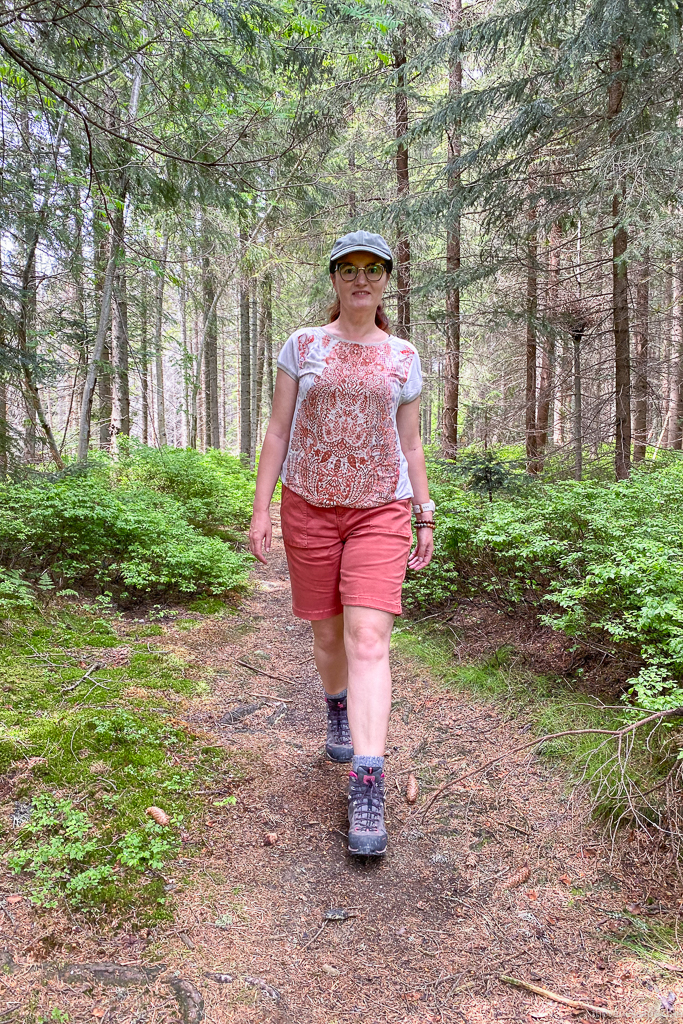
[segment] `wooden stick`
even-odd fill
[[[609,738],[618,739],[653,721],[673,717],[683,717],[683,708],[680,707],[654,713],[629,725],[617,730],[594,728],[568,730],[551,734],[546,734],[517,747],[511,749],[473,770],[441,785],[432,796],[425,806],[414,813],[424,816],[437,799],[447,790],[464,780],[481,773],[503,760],[515,754],[555,739],[581,735],[604,735]]]
[[[95,662],[79,680],[73,684],[63,688],[61,692],[64,693],[70,692],[76,689],[81,683],[90,678],[91,673],[104,667],[101,663]]]
[[[606,1008],[599,1007],[580,1001],[571,999],[530,983],[504,975],[500,975],[499,980],[505,983],[524,989],[541,996],[576,1009],[584,1010],[591,1013],[611,1018],[615,1018],[618,1014]]]
[[[283,703],[290,703],[294,702],[294,699],[287,699],[268,694],[249,692],[249,696],[271,700]]]
[[[294,683],[298,685],[300,681],[287,677],[267,672],[248,663],[238,658],[236,663],[247,668],[256,673],[269,678]]]

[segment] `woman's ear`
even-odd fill
[[[335,282],[335,274],[330,274],[330,279],[333,289],[337,295],[339,295],[338,294]]]

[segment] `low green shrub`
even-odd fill
[[[627,652],[642,662],[643,669],[632,682],[638,706],[658,711],[683,705],[683,460],[677,459],[656,470],[650,467],[635,471],[631,480],[611,483],[565,481],[549,484],[531,481],[511,492],[496,491],[482,495],[469,490],[442,465],[432,466],[432,491],[439,507],[436,558],[426,572],[412,576],[406,584],[406,603],[414,609],[427,610],[446,605],[462,593],[485,593],[498,600],[529,603],[540,611],[545,622],[579,640],[595,640]]]
[[[166,449],[160,452],[136,446],[118,463],[102,456],[86,470],[68,472],[56,478],[0,484],[0,608],[30,602],[37,588],[97,589],[125,602],[163,595],[222,594],[245,583],[250,557],[236,551],[229,542],[246,524],[253,493],[253,475],[228,455]]]

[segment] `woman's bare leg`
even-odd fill
[[[348,713],[354,750],[358,756],[384,757],[391,705],[391,679],[389,663],[389,646],[394,617],[391,613],[358,606],[344,606],[344,642],[348,667]]]
[[[315,663],[322,680],[324,689],[327,695],[333,696],[346,690],[348,669],[344,638],[344,615],[340,614],[329,618],[311,622],[314,636],[314,647]]]

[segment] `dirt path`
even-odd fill
[[[114,962],[139,975],[128,986],[123,976],[104,986],[86,972],[49,982],[71,998],[71,1018],[138,1024],[178,1020],[180,1004],[186,1021],[307,1024],[547,1021],[601,1019],[501,984],[499,974],[510,974],[591,1004],[614,1009],[620,1022],[659,1020],[663,1011],[657,992],[682,994],[675,975],[648,965],[611,941],[630,927],[625,908],[640,915],[650,892],[644,868],[634,861],[630,875],[610,864],[608,848],[548,761],[536,758],[510,763],[465,782],[424,821],[407,806],[404,795],[409,769],[420,778],[421,800],[448,775],[447,764],[473,768],[520,742],[521,722],[506,722],[496,707],[444,691],[427,672],[404,658],[394,657],[395,694],[387,757],[389,852],[383,860],[350,860],[346,853],[346,770],[325,760],[323,701],[312,658],[310,626],[292,616],[285,559],[279,538],[268,569],[258,571],[256,591],[233,618],[208,618],[191,632],[169,629],[163,642],[199,667],[214,670],[211,696],[190,702],[182,716],[226,749],[226,771],[201,820],[183,837],[187,853],[165,874],[176,895],[176,920],[149,935],[80,933],[79,961]],[[157,962],[166,965],[161,980],[139,978],[140,970]],[[507,882],[527,864],[530,877],[510,889]],[[240,660],[291,682],[251,672]],[[330,910],[347,912],[344,920],[324,918]],[[238,800],[234,806],[223,802],[233,792]],[[664,1018],[681,1019],[676,1009]]]

